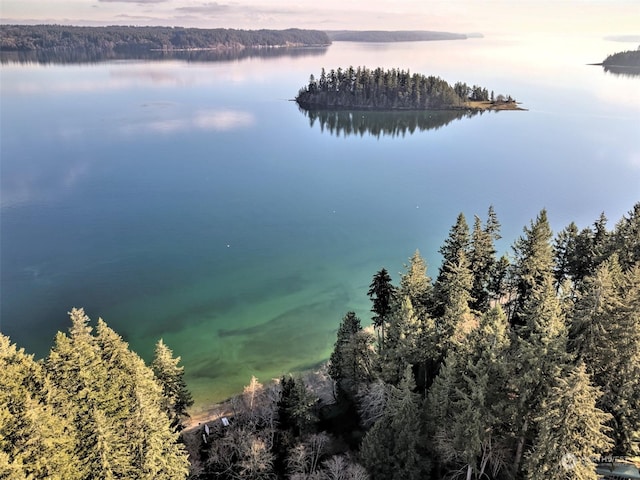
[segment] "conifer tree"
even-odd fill
[[[470,234],[468,225],[464,214],[460,213],[457,218],[455,223],[450,229],[448,237],[440,248],[439,251],[443,258],[437,279],[437,283],[441,280],[446,271],[448,264],[455,264],[458,260],[461,251],[468,257],[470,245]]]
[[[513,324],[523,324],[523,309],[536,287],[545,285],[548,279],[553,279],[553,253],[551,244],[552,232],[548,222],[546,210],[542,210],[537,217],[531,224],[529,228],[524,227],[524,235],[517,240],[513,248],[515,253],[514,276],[514,286],[516,297],[511,307],[510,318]]]
[[[385,268],[383,268],[375,274],[369,289],[367,293],[373,303],[371,311],[375,314],[372,319],[374,327],[378,330],[378,341],[379,349],[384,349],[384,330],[385,324],[388,320],[393,308],[393,304],[395,299],[395,288],[391,282],[391,278]]]
[[[504,425],[504,412],[508,407],[505,392],[509,370],[505,353],[509,345],[508,332],[506,317],[499,307],[495,307],[482,317],[479,327],[472,332],[469,339],[469,348],[463,351],[450,350],[443,367],[429,393],[429,405],[432,416],[434,446],[438,456],[444,464],[458,472],[464,471],[467,479],[485,477],[490,471],[494,476],[504,467],[507,433]]]
[[[496,293],[492,291],[493,278],[496,272],[496,251],[494,242],[501,238],[499,233],[500,225],[494,210],[492,206],[489,207],[488,218],[484,229],[479,217],[475,216],[471,240],[469,257],[473,276],[473,286],[471,290],[471,296],[473,300],[471,304],[472,309],[483,312],[488,309],[491,298]]]
[[[535,421],[542,399],[546,397],[554,379],[571,360],[567,350],[567,328],[560,304],[555,294],[552,277],[548,274],[543,283],[534,286],[523,306],[520,319],[525,323],[516,329],[517,336],[512,344],[511,358],[513,367],[509,389],[515,399],[513,424],[518,438],[514,458],[514,473],[519,470],[525,443],[535,435]]]
[[[75,452],[83,467],[75,479],[101,478],[178,479],[188,475],[188,462],[185,451],[177,442],[177,435],[171,431],[169,419],[163,410],[162,390],[154,378],[153,373],[116,333],[100,320],[94,337],[87,317],[82,309],[73,309],[70,315],[72,322],[69,336],[59,333],[46,363],[49,377],[67,394],[57,402],[56,407],[65,413],[73,424],[77,433],[75,440]]]
[[[612,249],[611,234],[607,228],[607,224],[608,220],[603,211],[593,225],[594,227],[592,253],[593,258],[590,270],[592,272],[605,260],[613,253]]]
[[[470,237],[469,228],[464,214],[460,213],[457,218],[456,222],[451,228],[447,237],[438,251],[443,257],[434,286],[431,305],[431,315],[435,318],[441,317],[444,313],[445,304],[447,300],[447,277],[451,276],[451,271],[459,265],[461,258],[464,258],[465,267],[470,269],[469,259],[470,247]]]
[[[426,390],[437,373],[438,365],[441,360],[438,348],[439,337],[436,327],[436,323],[431,314],[433,310],[433,286],[430,278],[427,274],[427,265],[417,249],[406,267],[406,273],[402,276],[399,292],[401,307],[398,313],[400,322],[398,326],[402,337],[401,345],[404,351],[401,356],[416,367],[416,380],[420,389]],[[401,361],[397,366],[395,375],[398,380],[404,368]]]
[[[119,443],[114,424],[110,426],[104,421],[105,413],[118,414],[117,398],[114,391],[109,395],[105,395],[104,386],[110,385],[109,376],[114,372],[109,372],[100,355],[99,349],[92,334],[92,328],[88,325],[89,319],[82,309],[74,309],[69,313],[72,323],[68,336],[61,332],[56,335],[54,345],[46,361],[46,368],[50,378],[66,395],[56,400],[55,408],[64,414],[72,424],[76,432],[74,449],[80,464],[77,479],[87,479],[94,475],[101,475],[107,467],[106,477],[114,470],[122,469],[122,475],[128,475],[127,465],[112,465],[112,444]]]
[[[510,280],[511,264],[508,256],[504,253],[497,261],[494,267],[493,273],[490,281],[490,285],[489,289],[493,297],[502,304],[504,304],[504,300],[508,295],[510,288]]]
[[[579,276],[576,270],[576,266],[578,246],[578,235],[579,233],[577,225],[572,221],[566,228],[559,232],[554,241],[553,249],[554,257],[554,274],[557,285],[561,284],[564,280],[569,279],[575,281]]]
[[[373,339],[370,333],[363,330],[359,319],[354,312],[348,312],[343,318],[337,333],[337,339],[329,363],[329,374],[341,390],[351,395],[355,393],[359,384],[370,381],[372,377],[373,355],[372,349]]]
[[[78,461],[73,454],[74,442],[74,431],[67,419],[57,414],[50,400],[58,394],[55,388],[47,379],[40,363],[35,362],[32,355],[26,355],[23,349],[19,349],[5,336],[0,334],[0,414],[0,478],[15,479],[19,478],[60,480],[76,477],[79,468]]]
[[[640,266],[623,273],[615,254],[598,268],[594,275],[585,279],[583,291],[575,306],[572,324],[570,346],[580,361],[584,362],[596,385],[602,389],[603,394],[598,404],[603,410],[613,415],[612,428],[612,437],[615,441],[616,452],[631,454],[638,451],[638,440],[640,432],[640,400],[637,394],[640,389],[640,298]]]
[[[624,270],[640,263],[640,201],[633,206],[631,211],[616,224],[612,237],[612,248],[618,255],[620,264]]]
[[[372,480],[389,480],[400,479],[404,480],[423,479],[429,470],[430,466],[422,451],[423,436],[420,419],[421,402],[418,394],[414,393],[415,385],[411,368],[407,367],[398,387],[390,387],[389,396],[384,414],[367,433],[363,440],[360,452],[363,464],[370,473]]]
[[[449,262],[441,279],[438,284],[438,288],[442,302],[443,311],[441,317],[435,319],[438,336],[438,346],[442,357],[453,347],[460,347],[464,344],[467,333],[475,327],[475,320],[469,305],[472,300],[471,291],[473,284],[473,277],[467,257],[463,251],[459,251],[458,256],[455,263]]]
[[[125,455],[133,476],[142,479],[172,480],[186,477],[189,465],[184,448],[178,442],[178,434],[175,433],[165,409],[167,401],[163,396],[163,391],[152,371],[137,354],[130,350],[127,343],[100,318],[96,328],[96,342],[100,349],[104,361],[112,374],[110,380],[113,384],[113,391],[119,391],[119,406],[117,414],[107,417],[110,422],[122,418],[116,425],[129,453]],[[126,419],[122,414],[127,411]]]
[[[315,398],[310,393],[307,389],[303,381],[290,376],[283,376],[281,380],[281,387],[280,398],[278,401],[278,417],[281,430],[289,431],[295,438],[311,430],[312,424],[317,420],[312,408],[315,402]]]
[[[526,457],[524,464],[527,478],[532,480],[555,479],[597,480],[593,459],[597,454],[608,451],[613,444],[606,434],[608,429],[604,424],[610,419],[610,415],[597,408],[596,403],[601,391],[592,385],[583,363],[577,366],[569,368],[567,372],[556,378],[540,406],[535,420],[538,432],[532,448]]]
[[[161,338],[156,345],[154,357],[151,367],[163,390],[163,395],[167,412],[173,427],[180,430],[181,423],[185,417],[189,417],[187,410],[194,402],[190,392],[187,388],[184,378],[184,367],[179,365],[181,357],[173,357],[173,353],[164,343]]]
[[[405,267],[407,272],[402,275],[400,282],[399,294],[401,297],[408,296],[413,307],[420,316],[427,308],[433,287],[430,278],[427,274],[427,266],[425,260],[420,254],[419,250],[416,250]]]
[[[418,318],[414,310],[409,297],[405,296],[402,300],[400,308],[396,309],[391,316],[385,339],[385,350],[378,355],[378,368],[381,377],[386,383],[397,385],[401,379],[405,369],[409,365],[423,363],[426,356],[430,354],[432,349],[423,341],[425,338],[422,331],[423,324]]]

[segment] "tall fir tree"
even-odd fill
[[[184,377],[184,367],[179,365],[181,358],[173,356],[173,352],[164,343],[161,338],[157,343],[155,349],[154,356],[151,367],[156,378],[162,387],[166,411],[171,421],[172,426],[178,430],[182,429],[182,423],[185,418],[189,416],[187,409],[192,406],[194,402],[192,396],[187,387]]]
[[[578,239],[579,231],[577,225],[572,221],[568,226],[558,233],[554,240],[553,246],[554,262],[554,274],[556,285],[560,285],[567,279],[574,281],[579,277],[579,273],[575,270],[578,257]]]
[[[517,440],[515,449],[513,468],[515,474],[519,471],[525,446],[536,436],[536,420],[540,404],[547,395],[554,379],[571,360],[570,356],[567,352],[567,327],[560,303],[556,296],[551,275],[547,275],[543,283],[535,285],[529,294],[520,314],[523,325],[516,328],[516,337],[512,343],[511,358],[513,369],[511,373],[509,389],[515,399],[511,410],[514,415],[512,420]]]
[[[438,336],[438,347],[442,359],[451,348],[461,348],[466,342],[466,336],[476,325],[475,317],[471,311],[470,304],[472,300],[471,291],[473,284],[473,276],[467,256],[463,251],[459,251],[456,261],[448,263],[442,278],[438,284],[438,288],[442,305],[442,315],[435,319]]]
[[[522,325],[524,323],[523,314],[524,307],[537,287],[545,285],[548,280],[553,279],[553,252],[551,243],[552,233],[547,216],[547,212],[543,209],[529,227],[524,227],[524,235],[517,240],[514,246],[515,260],[513,278],[514,283],[513,289],[516,296],[511,303],[510,310],[510,319],[513,323]]]
[[[380,350],[384,350],[384,337],[385,325],[388,321],[394,307],[394,303],[396,295],[396,290],[386,269],[384,267],[374,275],[367,294],[373,303],[371,311],[374,313],[372,320],[374,326],[377,330],[379,335],[378,344]]]
[[[464,252],[465,255],[468,255],[471,241],[469,227],[463,213],[459,213],[455,223],[451,228],[448,236],[438,251],[443,257],[437,280],[438,282],[445,272],[448,263],[456,263],[458,259],[460,252]]]
[[[471,292],[472,301],[471,304],[472,309],[482,312],[486,311],[490,307],[490,302],[497,294],[492,287],[496,282],[494,279],[496,273],[496,266],[497,262],[496,255],[495,241],[500,239],[500,225],[492,205],[488,213],[488,218],[484,228],[479,217],[475,216],[471,239],[469,258],[473,275],[473,286]]]
[[[427,311],[433,287],[430,278],[427,273],[427,265],[419,250],[416,250],[405,267],[406,271],[402,276],[400,281],[399,294],[400,297],[409,297],[412,305],[419,316]]]
[[[456,222],[451,228],[447,237],[438,251],[442,256],[442,262],[434,286],[432,306],[431,314],[435,317],[439,317],[443,315],[447,292],[446,291],[446,277],[451,275],[451,270],[460,263],[460,258],[464,257],[466,262],[469,262],[470,244],[470,235],[469,228],[463,213],[459,213]]]
[[[536,419],[538,433],[524,463],[524,469],[527,479],[536,480],[550,479],[595,480],[599,478],[595,470],[594,458],[600,453],[609,451],[613,444],[606,433],[609,429],[605,425],[611,416],[596,407],[596,403],[602,392],[592,385],[583,363],[573,366],[554,379],[553,384],[541,404]]]

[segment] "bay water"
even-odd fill
[[[640,199],[640,77],[605,72],[601,67],[588,65],[634,45],[569,35],[563,36],[491,37],[452,41],[381,44],[337,42],[326,49],[213,61],[198,59],[149,59],[78,63],[3,61],[0,72],[0,215],[0,331],[38,358],[47,354],[56,332],[69,328],[68,310],[81,306],[92,319],[103,318],[148,362],[159,337],[180,357],[198,409],[238,392],[255,374],[263,383],[282,374],[312,368],[328,358],[341,317],[352,309],[368,324],[370,304],[366,292],[373,273],[385,266],[396,283],[408,258],[419,248],[435,277],[440,260],[437,252],[460,211],[472,225],[474,213],[483,219],[492,204],[502,224],[501,252],[509,252],[511,244],[543,207],[556,233],[574,219],[581,228],[590,225],[604,211],[612,225]],[[301,112],[292,99],[313,73],[351,65],[402,69],[482,86],[517,99],[527,111],[488,112],[470,116],[438,112],[395,114],[356,112],[320,115]]]

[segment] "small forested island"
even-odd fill
[[[438,77],[412,73],[407,70],[394,69],[386,70],[379,68],[372,70],[365,67],[350,67],[344,69],[340,68],[327,72],[323,68],[318,79],[312,74],[306,87],[300,89],[295,99],[300,107],[307,110],[318,109],[387,110],[511,110],[522,110],[511,96],[491,93],[485,88],[476,85],[472,86],[459,82],[452,86],[444,80]]]
[[[605,71],[612,74],[633,77],[640,76],[640,47],[636,50],[632,50],[615,53],[609,56],[600,63],[596,63],[595,65],[602,66]]]
[[[640,68],[640,46],[637,50],[633,50],[620,52],[610,55],[604,60],[603,59],[602,65],[606,67],[631,67]]]
[[[495,243],[500,237],[500,221],[491,206],[484,222],[476,215],[471,227],[461,212],[439,250],[443,260],[433,280],[419,251],[414,252],[396,284],[384,267],[374,273],[366,295],[371,299],[371,323],[367,325],[346,305],[329,361],[305,376],[287,374],[265,385],[253,376],[242,392],[210,410],[210,416],[186,423],[191,400],[180,361],[160,339],[149,366],[102,319],[94,327],[82,309],[72,309],[69,333],[58,333],[48,356],[38,361],[0,333],[0,478],[33,479],[258,480],[434,480],[460,478],[471,480],[640,478],[640,207],[639,203],[610,230],[604,213],[590,226],[581,229],[573,222],[554,235],[543,209],[514,242],[512,255],[498,255]]]
[[[105,52],[115,51],[184,50],[264,48],[286,47],[327,46],[332,42],[324,31],[292,29],[282,30],[242,30],[218,28],[214,29],[185,28],[181,27],[145,27],[123,26],[91,27],[52,25],[1,25],[0,51],[82,50]]]

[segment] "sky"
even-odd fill
[[[431,30],[461,33],[584,33],[598,35],[640,35],[640,0],[376,0],[252,0],[248,1],[170,0],[0,0],[0,24],[25,23],[30,24],[47,23],[81,25],[162,25],[206,28],[279,29],[294,27],[327,30]]]

